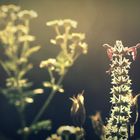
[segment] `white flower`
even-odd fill
[[[18,14],[19,18],[27,20],[32,18],[36,18],[38,16],[36,12],[33,10],[22,10],[24,11],[20,11]]]

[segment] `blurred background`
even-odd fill
[[[89,47],[89,51],[87,55],[82,55],[70,69],[64,80],[63,84],[66,92],[62,94],[57,94],[42,117],[42,119],[53,119],[53,130],[50,132],[42,131],[38,136],[34,135],[29,139],[40,140],[45,139],[50,133],[54,132],[61,125],[72,125],[72,121],[70,115],[71,102],[68,98],[84,90],[85,102],[87,117],[84,127],[86,130],[86,140],[98,140],[97,136],[94,133],[89,117],[97,111],[101,111],[104,122],[109,114],[110,106],[109,100],[110,94],[109,94],[111,85],[110,82],[111,81],[110,76],[104,72],[108,70],[110,62],[107,56],[106,51],[102,46],[105,42],[113,46],[116,40],[122,40],[124,46],[128,46],[129,47],[135,45],[140,42],[140,1],[138,0],[133,1],[131,0],[60,0],[0,0],[0,5],[5,4],[15,4],[20,5],[22,9],[32,9],[36,11],[39,16],[31,21],[31,34],[36,35],[36,42],[33,43],[42,46],[41,50],[30,58],[35,67],[27,75],[30,80],[34,82],[34,87],[37,88],[42,87],[42,81],[45,81],[48,77],[47,71],[39,68],[40,61],[51,57],[55,57],[59,50],[57,47],[52,45],[49,40],[54,36],[54,30],[44,25],[48,21],[56,19],[67,19],[69,18],[77,21],[78,25],[77,32],[82,32],[86,34],[86,41]],[[3,135],[11,140],[19,140],[19,136],[16,135],[15,131],[19,126],[18,116],[14,108],[8,104],[5,98],[0,94],[0,135]],[[136,61],[131,65],[130,76],[133,82],[132,88],[134,93],[134,95],[140,93],[140,51],[139,49]],[[47,91],[44,94],[36,98],[34,103],[27,107],[27,119],[29,123],[33,118],[47,97]],[[0,66],[0,87],[4,87],[6,75],[3,69]],[[139,128],[140,130],[140,121],[138,121],[136,127],[135,139],[140,137]]]

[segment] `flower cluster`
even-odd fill
[[[72,135],[76,137],[73,137],[73,139],[79,140],[83,139],[84,135],[84,133],[85,133],[83,128],[71,126],[65,125],[64,126],[60,126],[57,130],[56,134],[52,134],[50,138],[49,136],[46,140],[62,140],[63,138],[66,139],[70,139]]]
[[[57,133],[60,135],[66,134],[70,133],[68,134],[76,134],[76,135],[83,131],[85,131],[79,127],[69,126],[61,126],[57,129]]]
[[[16,105],[16,106],[20,106],[22,103],[23,107],[26,103],[31,103],[34,101],[33,100],[30,93],[29,95],[31,96],[23,95],[18,95],[19,93],[22,94],[23,90],[23,89],[27,88],[31,86],[31,84],[25,76],[28,71],[33,67],[31,63],[29,61],[29,57],[40,49],[40,46],[38,46],[30,47],[30,43],[35,40],[35,37],[29,34],[30,24],[29,26],[30,20],[30,19],[35,18],[37,17],[37,13],[35,11],[31,10],[23,10],[18,6],[14,5],[10,4],[12,5],[6,5],[0,6],[0,43],[1,43],[3,48],[2,48],[5,54],[6,58],[5,60],[1,60],[0,63],[5,71],[7,72],[8,76],[7,80],[6,78],[7,93],[5,88],[5,90],[3,90],[5,95],[9,98],[10,102]]]
[[[129,47],[124,47],[121,41],[116,41],[116,43],[113,47],[107,44],[102,45],[107,48],[107,52],[108,56],[112,62],[110,66],[110,70],[112,79],[112,82],[111,82],[113,86],[111,89],[111,96],[112,94],[111,101],[112,105],[110,117],[107,122],[107,124],[105,128],[105,139],[108,140],[117,140],[117,139],[121,140],[128,139],[128,127],[131,116],[131,107],[133,103],[132,100],[131,80],[130,79],[128,73],[129,68],[130,70],[130,65],[131,63],[127,57],[125,57],[131,53],[133,60],[136,56],[136,53],[133,51],[140,46],[139,45],[138,43],[136,46],[128,48]]]
[[[85,38],[85,34],[81,33],[71,33],[71,29],[73,28],[77,28],[77,22],[73,20],[69,19],[66,19],[62,20],[56,20],[47,22],[46,25],[54,28],[56,34],[55,38],[50,40],[52,44],[56,45],[60,48],[60,52],[58,54],[56,58],[50,58],[46,60],[43,60],[40,64],[40,68],[47,68],[49,72],[50,76],[50,82],[45,82],[44,85],[45,87],[49,87],[53,89],[55,91],[63,92],[64,91],[62,87],[63,86],[58,85],[57,82],[58,81],[55,77],[56,73],[59,77],[63,77],[66,73],[68,70],[68,68],[72,66],[74,62],[79,56],[81,54],[86,54],[87,52],[87,44],[84,42],[83,42]]]
[[[64,19],[66,20],[59,20],[51,21],[46,23],[47,26],[51,26],[55,29],[56,35],[55,39],[51,39],[51,43],[60,47],[61,51],[58,55],[56,59],[56,70],[60,73],[58,74],[63,75],[65,71],[65,69],[71,66],[75,60],[81,53],[86,54],[87,52],[87,44],[84,42],[83,41],[85,38],[85,34],[81,33],[71,33],[71,28],[76,28],[77,26],[77,22],[69,19]],[[62,33],[60,32],[62,27],[63,29],[64,27],[64,32]]]

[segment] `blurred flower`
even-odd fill
[[[85,39],[85,34],[81,33],[72,33],[71,38],[74,43],[76,43],[76,44]]]
[[[23,32],[21,33],[27,34],[28,32],[28,28],[24,25],[17,25],[17,30]]]
[[[51,88],[55,91],[59,91],[61,93],[65,92],[64,91],[64,89],[60,86],[50,82],[44,82],[43,85],[45,87]]]
[[[9,5],[5,5],[1,6],[1,10],[4,12],[9,12],[7,11],[12,12],[18,12],[20,9],[20,7],[16,5],[11,4]]]
[[[40,68],[45,68],[43,67],[48,68],[50,68],[48,69],[54,70],[56,65],[56,59],[50,58],[47,60],[41,61],[40,66]]]
[[[18,14],[19,18],[26,20],[28,20],[32,18],[36,18],[38,16],[36,12],[32,10],[22,10],[24,11],[20,11]]]
[[[48,26],[53,26],[53,27],[57,26],[61,26],[63,24],[62,20],[52,20],[54,21],[50,21],[45,24]]]
[[[61,45],[64,43],[65,36],[63,35],[59,35],[55,37],[57,38],[55,40],[51,39],[51,42],[52,44]]]
[[[30,41],[28,42],[33,41],[35,40],[35,37],[31,35],[23,35],[25,36],[20,36],[19,39],[20,42],[23,42]]]
[[[85,43],[81,43],[80,41],[79,46],[80,48],[82,53],[85,54],[87,54],[88,50],[88,45]]]
[[[36,94],[40,94],[44,93],[44,90],[40,88],[33,90],[33,93]]]
[[[69,99],[71,99],[73,103],[71,109],[71,115],[75,124],[81,127],[84,123],[85,122],[86,114],[84,103],[84,98],[83,93],[78,94],[75,98],[75,96],[71,98]]]
[[[6,13],[5,13],[1,11],[0,12],[0,19],[2,20],[6,17]],[[1,9],[0,8],[0,10],[1,10]]]
[[[62,26],[62,24],[65,28],[70,27],[76,28],[77,26],[77,22],[73,20],[69,19],[64,19],[66,20],[58,20],[50,21],[46,23],[47,26],[51,26],[55,27],[58,26]]]
[[[62,140],[62,138],[56,134],[52,134],[50,138],[49,136],[46,140]]]
[[[84,133],[84,130],[83,129],[79,127],[69,126],[61,126],[57,129],[57,133],[60,135],[63,135],[67,134],[65,135],[70,134],[77,134]]]
[[[63,20],[63,22],[64,27],[68,28],[66,27],[71,27],[76,28],[77,26],[77,22],[73,20],[69,19],[67,19]]]
[[[33,103],[33,98],[29,97],[26,97],[25,100],[25,102],[29,103]]]

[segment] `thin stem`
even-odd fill
[[[36,116],[32,123],[32,124],[37,122],[40,118],[48,106],[52,100],[55,94],[56,94],[56,90],[53,90],[52,88],[52,90],[49,95],[49,96],[46,100],[44,104],[37,115]],[[57,83],[57,85],[60,85],[63,80],[64,77],[66,73],[65,71],[65,74],[60,77]]]
[[[65,135],[65,140],[69,140],[69,135]]]
[[[50,80],[53,85],[55,83],[55,79],[51,70],[49,68],[48,71],[50,76]]]
[[[24,115],[24,110],[21,108],[17,108],[17,110],[19,114],[21,125],[21,129],[24,129],[26,127],[26,123]],[[27,140],[27,136],[26,133],[23,132],[22,134],[22,138],[23,140]]]
[[[37,122],[40,118],[44,112],[45,111],[52,100],[56,93],[56,90],[51,89],[53,90],[50,92],[49,96],[46,100],[44,104],[38,113],[35,117],[31,124],[33,124]],[[64,77],[68,71],[67,69],[64,74],[60,77],[56,85],[58,85],[59,86],[62,82],[64,78]],[[77,58],[76,56],[73,62],[75,62],[79,55],[77,55]]]

